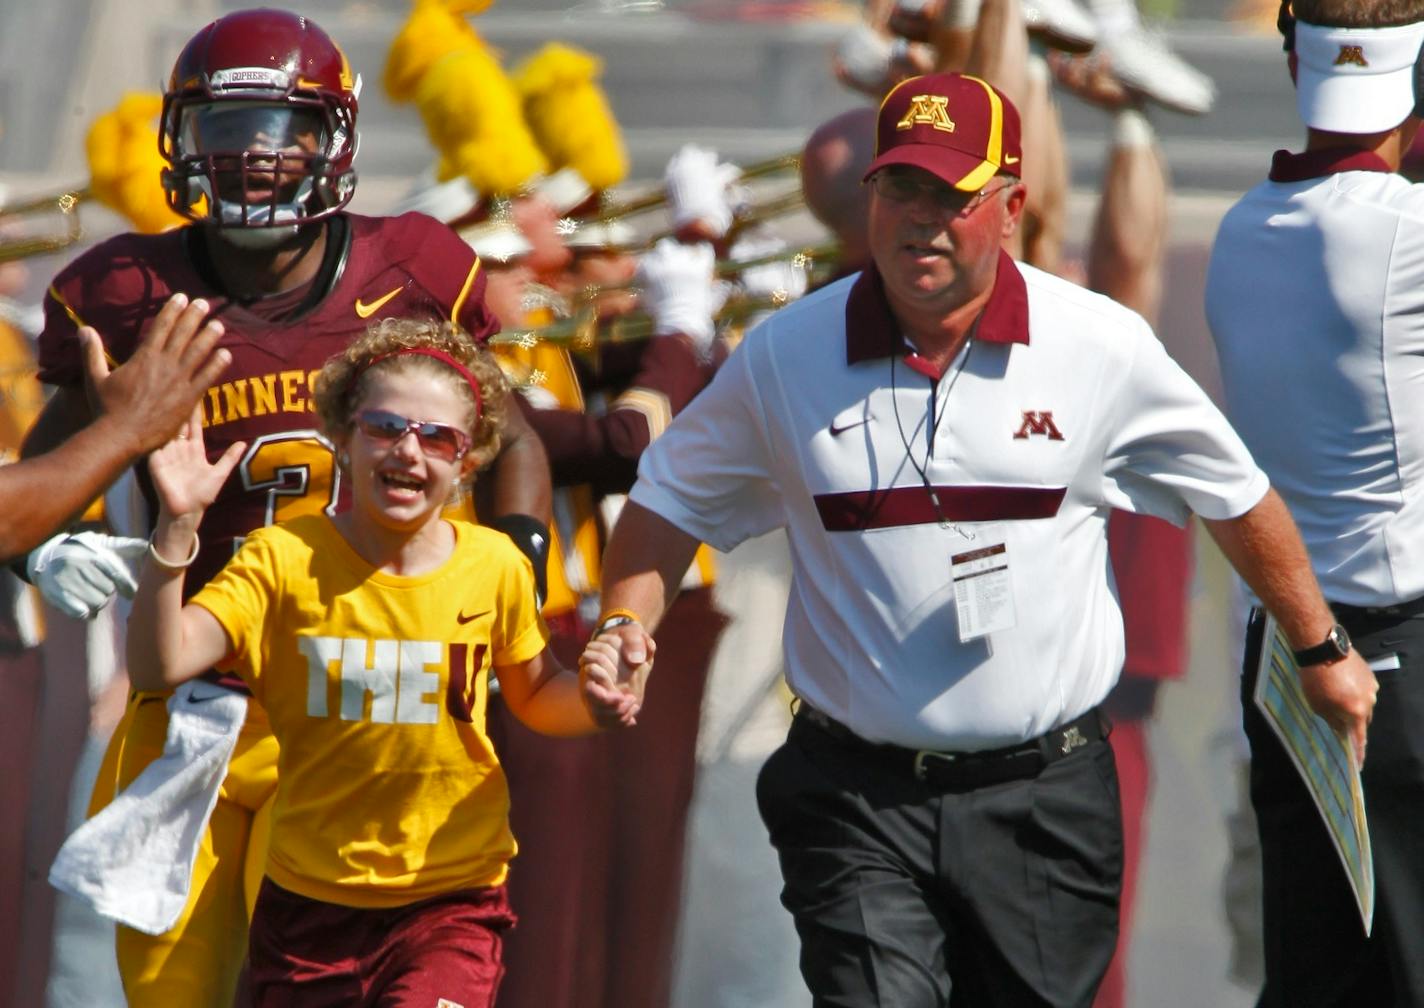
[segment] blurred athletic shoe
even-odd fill
[[[1138,25],[1124,30],[1104,34],[1098,48],[1107,58],[1113,73],[1126,88],[1168,108],[1187,114],[1201,115],[1211,110],[1217,92],[1211,78],[1187,63],[1169,49],[1163,37]]]
[[[1050,47],[1072,53],[1085,53],[1093,48],[1098,39],[1098,28],[1090,15],[1073,0],[1020,0],[1025,24],[1030,34],[1040,37]]]

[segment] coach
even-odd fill
[[[1424,36],[1424,4],[1355,0],[1296,0],[1291,63],[1307,139],[1304,153],[1276,152],[1269,176],[1226,214],[1216,240],[1206,285],[1207,313],[1221,362],[1228,413],[1297,519],[1317,576],[1342,627],[1325,660],[1342,653],[1351,638],[1378,674],[1379,692],[1362,779],[1373,847],[1377,900],[1371,937],[1366,937],[1333,848],[1290,762],[1253,705],[1246,704],[1245,726],[1252,748],[1251,791],[1262,842],[1266,981],[1261,1006],[1424,1006],[1424,189],[1395,174],[1419,124],[1415,95],[1416,63]],[[1252,692],[1260,644],[1259,619],[1248,635],[1244,692]]]
[[[1223,418],[1168,357],[1141,318],[1104,298],[1011,260],[999,250],[1024,206],[1018,112],[997,90],[975,77],[938,73],[901,83],[882,104],[876,158],[869,168],[872,266],[781,311],[758,328],[648,452],[605,561],[605,618],[592,648],[615,647],[634,664],[699,540],[724,549],[781,525],[789,531],[794,571],[784,633],[788,684],[800,700],[789,738],[762,769],[758,794],[802,944],[801,969],[818,1005],[927,1008],[961,1002],[981,1006],[1088,1006],[1114,948],[1122,861],[1117,779],[1099,710],[1123,663],[1122,622],[1107,563],[1105,527],[1110,508],[1149,512],[1181,523],[1195,510],[1301,647],[1320,642],[1333,622],[1286,511]],[[1310,671],[1330,715],[1362,735],[1370,704],[1368,670],[1357,659]]]

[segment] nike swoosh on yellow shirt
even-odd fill
[[[354,305],[356,314],[363,319],[369,317],[402,291],[404,287],[398,286],[370,303],[365,303],[358,297]]]

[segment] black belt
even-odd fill
[[[792,727],[793,735],[808,733],[863,753],[936,789],[950,791],[967,791],[999,783],[1036,777],[1047,766],[1090,744],[1107,738],[1107,725],[1096,707],[1078,718],[1023,743],[991,750],[960,752],[920,750],[866,740],[838,721],[803,702],[799,701]]]
[[[1364,607],[1332,602],[1329,604],[1337,619],[1348,624],[1351,619],[1407,619],[1424,613],[1424,596],[1390,605]]]

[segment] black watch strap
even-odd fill
[[[1298,667],[1303,667],[1336,661],[1348,656],[1351,646],[1350,637],[1343,626],[1337,623],[1331,627],[1324,642],[1292,653]]]

